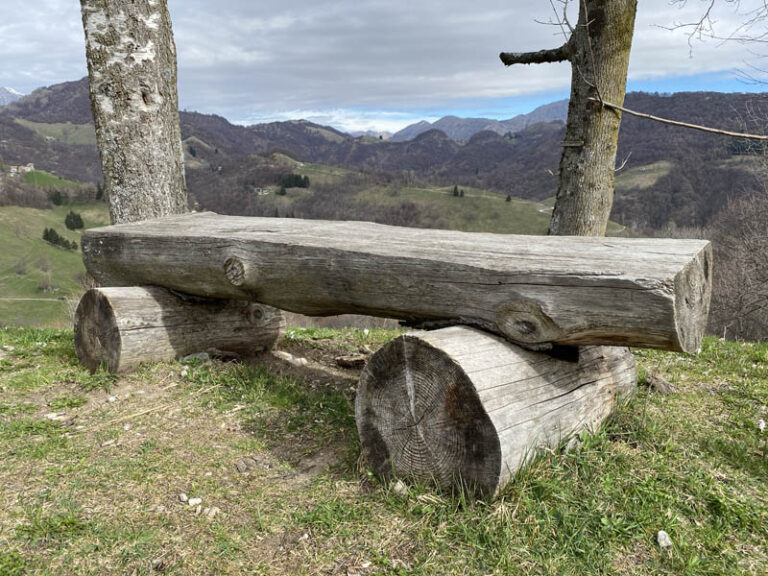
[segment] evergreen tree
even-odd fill
[[[506,202],[511,202],[512,198],[510,194],[508,194],[506,198]]]
[[[453,189],[453,195],[454,197],[458,197],[459,195],[459,191],[457,185],[455,185]]]
[[[82,218],[80,214],[70,210],[65,219],[65,226],[70,230],[74,230],[84,228],[84,224]]]

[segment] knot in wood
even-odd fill
[[[248,317],[250,322],[254,324],[258,324],[263,320],[265,315],[262,307],[257,305],[251,305]]]
[[[233,257],[229,257],[224,263],[224,271],[227,278],[232,285],[237,286],[241,286],[245,283],[246,269],[244,264],[239,258]]]
[[[552,342],[562,335],[562,330],[543,309],[540,303],[531,299],[520,297],[503,304],[497,311],[497,323],[499,331],[512,341],[528,344],[536,344]]]

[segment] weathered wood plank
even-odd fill
[[[470,328],[458,326],[429,332],[409,333],[390,342],[373,355],[360,377],[356,401],[356,422],[367,463],[376,474],[385,478],[400,477],[432,482],[444,489],[465,488],[484,497],[493,497],[539,447],[556,445],[568,436],[597,425],[610,413],[620,398],[626,398],[634,392],[637,376],[634,358],[625,347],[584,347],[574,350],[577,357],[570,360],[558,359],[545,353],[525,350],[498,337]]]
[[[126,372],[145,362],[169,360],[198,352],[205,352],[241,356],[248,356],[260,351],[271,349],[279,337],[283,326],[282,312],[271,307],[248,302],[185,298],[158,287],[126,287],[122,288],[93,288],[82,297],[75,315],[75,349],[81,363],[93,372],[101,367],[113,372]]]
[[[337,222],[221,216],[211,213],[199,213],[88,230],[82,240],[86,269],[103,285],[158,285],[203,296],[250,299],[286,310],[311,315],[357,313],[415,321],[432,320],[474,325],[532,348],[552,342],[571,345],[592,344],[618,344],[692,352],[698,349],[706,323],[711,289],[711,247],[707,241],[578,237],[540,237],[470,233],[440,230],[401,228],[361,222]]]

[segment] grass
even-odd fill
[[[310,178],[310,182],[314,184],[334,184],[346,176],[354,173],[354,171],[334,166],[318,164],[302,163],[294,162],[293,172]]]
[[[392,186],[371,188],[357,195],[358,200],[375,205],[397,205],[406,200],[418,205],[433,208],[447,228],[471,232],[484,232],[518,234],[546,234],[551,214],[546,207],[534,202],[513,198],[507,203],[505,195],[497,194],[483,190],[467,187],[463,188],[465,197],[455,197],[452,193],[453,187],[401,188]]]
[[[635,397],[596,432],[582,434],[575,450],[544,450],[493,502],[473,502],[412,485],[398,492],[372,478],[360,461],[353,409],[355,376],[287,366],[267,356],[252,366],[217,361],[153,364],[120,378],[89,374],[76,363],[70,330],[12,328],[0,331],[0,516],[0,574],[349,574],[473,575],[478,574],[664,574],[761,575],[768,572],[768,445],[756,422],[768,418],[768,344],[736,343],[707,338],[699,357],[637,350],[641,376],[654,371],[674,384],[678,391],[663,397],[641,383]],[[365,346],[375,349],[398,332],[292,328],[279,347],[316,359]],[[178,500],[179,492],[202,499],[201,508],[217,507],[222,511],[212,519]],[[658,530],[668,531],[674,547],[662,551],[655,542]],[[251,464],[244,474],[236,466],[245,459]]]
[[[78,298],[82,290],[82,282],[85,271],[80,251],[70,251],[53,246],[42,240],[43,228],[54,228],[61,236],[80,245],[82,232],[66,230],[64,218],[70,209],[82,214],[86,227],[107,224],[109,220],[106,205],[100,204],[58,206],[51,210],[44,210],[16,207],[0,207],[0,245],[4,246],[0,254],[0,325],[65,326],[69,322],[70,300]]]
[[[673,162],[665,161],[659,161],[650,164],[633,168],[620,172],[616,175],[615,186],[616,190],[627,190],[635,188],[642,190],[652,187],[660,178],[668,174],[674,166]]]
[[[34,131],[45,138],[49,138],[69,144],[84,145],[96,145],[96,137],[94,128],[92,124],[73,124],[69,122],[65,123],[44,123],[34,122],[24,119],[16,119],[15,121],[19,124]]]
[[[66,179],[48,172],[40,170],[34,170],[25,174],[25,181],[30,184],[46,189],[54,189],[65,190],[71,188],[80,188],[83,184],[70,180]]]

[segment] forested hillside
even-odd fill
[[[247,127],[234,125],[221,117],[185,111],[181,113],[182,134],[186,145],[188,183],[201,208],[247,213],[265,202],[253,197],[254,189],[273,186],[286,166],[274,163],[275,153],[295,161],[342,167],[364,175],[373,183],[421,181],[433,185],[470,187],[540,202],[554,196],[563,129],[561,122],[536,123],[516,133],[476,132],[460,143],[433,128],[405,142],[354,138],[337,130],[303,121],[278,122]],[[669,226],[706,226],[727,201],[759,188],[754,159],[759,151],[731,138],[682,129],[629,116],[624,117],[619,146],[619,158],[626,163],[618,176],[613,220],[637,230],[652,230]],[[41,89],[0,110],[0,161],[10,165],[30,162],[59,176],[95,183],[100,177],[91,124],[87,83],[85,79]],[[766,94],[693,93],[667,95],[631,93],[627,96],[627,107],[664,117],[733,130],[763,131]],[[304,199],[302,213],[306,216],[335,217],[336,210],[328,210],[328,194],[314,197],[323,206],[312,207],[313,199]],[[402,208],[381,217],[392,223],[414,223]],[[343,195],[360,186],[358,182],[335,179],[336,191]],[[366,217],[364,210],[342,203],[357,216]],[[425,222],[431,217],[428,211],[415,220]]]

